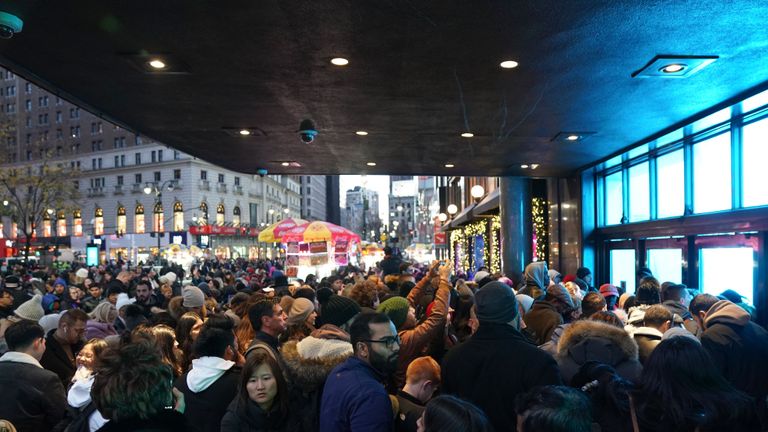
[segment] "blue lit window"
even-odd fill
[[[605,177],[605,225],[615,225],[620,224],[623,216],[623,209],[622,188],[623,184],[621,171],[618,172]]]
[[[658,218],[664,218],[680,216],[684,214],[685,201],[684,158],[683,150],[682,149],[657,158],[657,210]]]
[[[730,133],[727,132],[702,142],[695,144],[693,148],[694,190],[694,213],[702,213],[730,209],[732,205],[731,170],[731,152]]]
[[[629,222],[634,222],[648,220],[650,217],[650,194],[649,171],[649,163],[645,162],[629,168]]]
[[[614,249],[610,251],[610,283],[616,286],[625,286],[628,294],[634,294],[635,290],[635,249]]]
[[[647,265],[655,277],[661,282],[672,282],[678,284],[682,283],[682,249],[676,248],[670,249],[647,249]]]
[[[768,169],[766,169],[766,161],[768,161],[768,118],[748,125],[743,128],[743,205],[746,207],[764,205],[768,204]]]

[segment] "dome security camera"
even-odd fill
[[[301,141],[308,144],[313,142],[315,138],[319,133],[316,129],[314,121],[310,119],[304,119],[300,124],[298,133],[300,137]]]
[[[8,13],[4,12],[0,12],[0,38],[5,39],[9,39],[13,37],[17,33],[21,33],[23,26],[23,21],[15,15]]]
[[[259,168],[258,170],[257,168],[257,174],[261,177],[263,178],[264,177],[268,174],[268,170],[263,168]]]

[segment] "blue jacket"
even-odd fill
[[[327,379],[324,387],[320,411],[320,432],[391,432],[393,428],[393,411],[389,397],[376,371],[363,361],[353,356],[333,369]]]

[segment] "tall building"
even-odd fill
[[[390,189],[389,202],[390,222],[389,229],[391,242],[402,248],[408,247],[416,239],[416,214],[418,210],[418,186],[417,182],[413,176],[390,176]]]
[[[301,192],[301,218],[308,220],[318,220],[322,221],[326,220],[327,214],[326,177],[327,176],[300,176]]]
[[[159,239],[161,248],[173,242],[207,248],[219,256],[254,256],[259,253],[255,237],[257,229],[283,218],[302,215],[301,187],[298,176],[270,175],[262,177],[239,173],[216,166],[130,132],[52,94],[0,67],[0,108],[6,121],[15,127],[16,132],[4,137],[7,162],[0,169],[26,168],[41,163],[39,148],[54,156],[52,162],[70,165],[77,174],[73,181],[82,196],[74,210],[65,211],[55,208],[53,217],[44,215],[43,223],[37,229],[35,243],[38,247],[54,244],[84,253],[85,244],[101,239],[103,259],[121,257],[139,261],[157,251],[158,239],[154,232],[171,232]],[[13,239],[17,237],[11,218],[4,218],[1,231],[3,237]]]
[[[369,241],[377,241],[380,234],[381,222],[379,215],[379,200],[377,191],[357,186],[346,192],[346,220],[341,224],[345,227],[359,234],[361,239]]]

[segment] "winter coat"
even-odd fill
[[[177,378],[173,386],[184,394],[186,408],[184,415],[192,429],[201,432],[218,432],[224,415],[230,403],[237,395],[241,372],[241,368],[235,366],[233,362],[216,357],[204,357],[192,360],[192,369]]]
[[[54,335],[57,329],[53,329],[46,335],[46,348],[40,362],[43,367],[57,374],[61,381],[64,388],[68,387],[72,378],[76,371],[76,365],[74,359],[85,344],[81,342],[71,346],[71,350],[73,358],[70,359],[62,346]]]
[[[94,320],[88,320],[86,324],[86,339],[89,340],[95,338],[103,339],[109,336],[118,334],[113,324],[109,323],[104,323]]]
[[[737,305],[726,300],[716,302],[708,311],[704,320],[705,329],[701,338],[702,345],[711,356],[716,366],[723,374],[726,379],[738,389],[755,398],[759,403],[759,414],[764,421],[768,417],[768,413],[765,406],[765,401],[768,394],[768,368],[764,362],[768,357],[768,333],[765,329],[750,321],[750,314]]]
[[[607,364],[613,367],[621,377],[636,383],[639,379],[642,371],[642,367],[638,359],[638,349],[637,345],[630,335],[622,329],[603,322],[588,320],[580,320],[571,324],[566,330],[559,341],[557,359],[564,381],[568,384],[583,365],[591,360]]]
[[[547,342],[539,346],[543,350],[554,356],[557,354],[557,348],[561,337],[565,330],[571,323],[565,323],[567,324],[562,324],[556,327],[552,333],[551,339]]]
[[[353,356],[332,370],[324,386],[320,412],[320,432],[391,432],[393,425],[393,413],[390,400],[382,382],[383,378],[367,363]]]
[[[320,406],[325,382],[332,369],[345,361],[351,354],[351,344],[338,340],[327,340],[319,339],[309,336],[301,341],[303,346],[318,344],[317,349],[309,348],[320,355],[315,358],[306,358],[301,356],[297,347],[298,341],[288,341],[282,346],[281,351],[285,374],[290,386],[290,410],[291,416],[298,420],[298,431],[313,432],[318,430]],[[346,344],[349,350],[343,354],[330,345],[341,345]]]
[[[274,410],[270,413],[266,413],[254,402],[249,399],[243,407],[240,397],[236,397],[229,405],[221,421],[220,428],[220,432],[280,432],[288,430],[283,419],[278,411]]]
[[[516,413],[514,409],[514,403],[516,396],[542,385],[562,385],[557,363],[551,356],[526,340],[522,334],[511,325],[481,322],[478,330],[470,339],[448,351],[442,363],[442,386],[445,393],[452,394],[472,402],[483,410],[497,431],[513,431],[516,424]]]
[[[98,432],[185,432],[190,430],[187,422],[184,416],[180,413],[174,410],[163,410],[148,419],[125,419],[117,421],[109,421],[105,426],[98,430]]]
[[[413,396],[401,390],[397,393],[396,397],[398,404],[397,412],[395,420],[395,432],[417,432],[417,421],[422,415],[425,409],[425,405]]]
[[[639,327],[634,330],[633,337],[638,346],[639,359],[641,364],[645,365],[652,352],[661,341],[663,334],[657,329],[650,327]]]
[[[439,288],[435,294],[434,305],[428,318],[413,328],[399,331],[398,334],[401,341],[397,369],[394,380],[396,388],[401,388],[405,383],[405,376],[408,365],[415,359],[422,356],[431,341],[441,336],[441,331],[444,327],[447,314],[451,286],[446,282],[441,280]],[[430,282],[429,277],[423,277],[409,293],[407,299],[410,306],[416,308],[425,288]]]
[[[50,431],[64,415],[67,405],[64,389],[60,379],[56,374],[37,365],[21,361],[16,361],[12,358],[20,353],[8,352],[0,361],[0,388],[2,392],[2,403],[0,403],[0,418],[10,421],[19,431],[42,432]]]
[[[526,331],[533,337],[535,345],[542,345],[551,340],[555,328],[564,323],[563,317],[552,302],[545,301],[536,301],[530,311],[523,317],[526,325]]]

